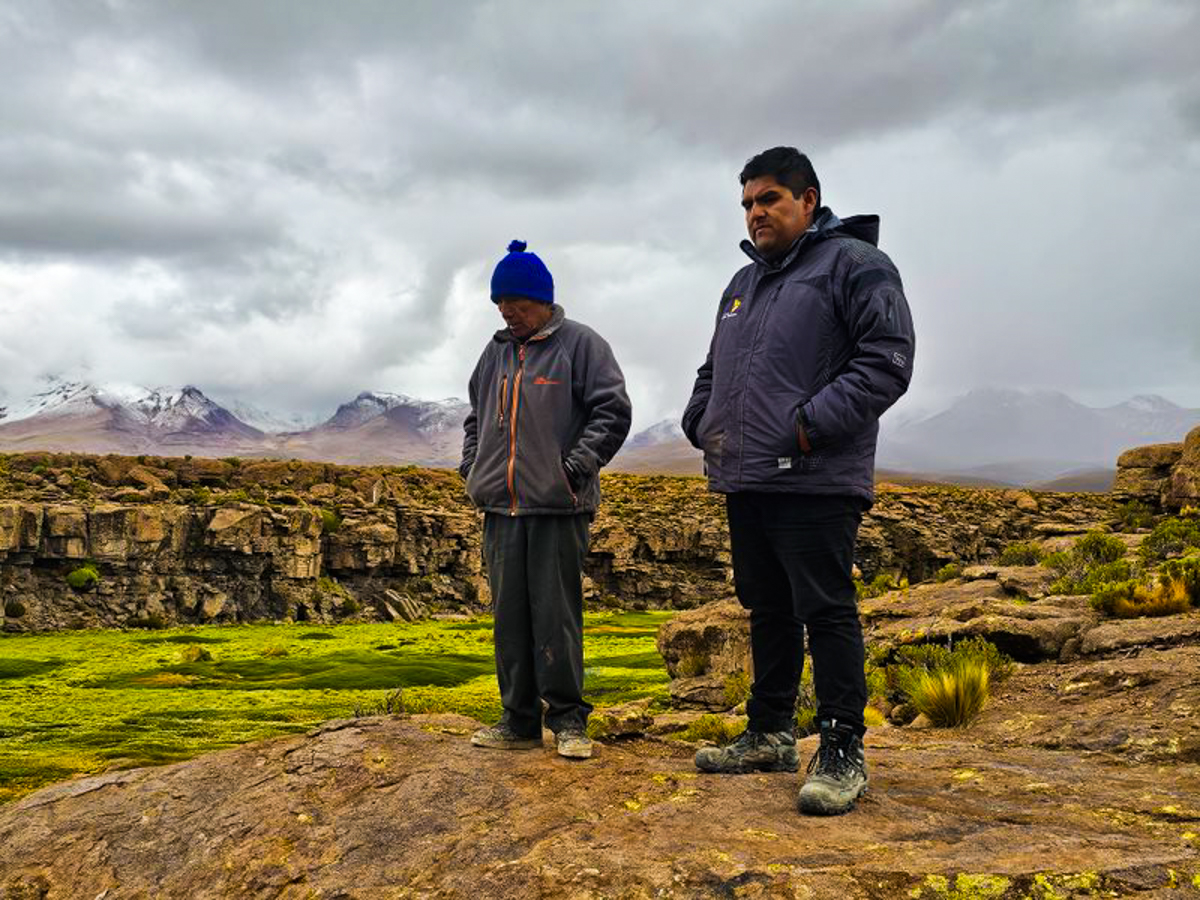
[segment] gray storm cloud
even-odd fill
[[[790,3],[696,4],[305,3],[0,2],[0,180],[0,391],[19,394],[39,375],[87,366],[92,378],[156,384],[188,383],[294,411],[322,411],[366,388],[437,397],[458,394],[495,322],[485,282],[510,237],[523,237],[551,263],[565,307],[608,336],[629,373],[640,427],[680,409],[708,342],[716,299],[741,258],[737,172],[746,157],[768,145],[792,142],[811,152],[835,211],[882,213],[884,246],[902,268],[918,326],[919,352],[912,402],[929,402],[979,383],[1058,388],[1093,397],[1163,390],[1177,402],[1200,405],[1200,318],[1190,261],[1200,224],[1179,212],[1200,204],[1200,8],[1185,2]]]

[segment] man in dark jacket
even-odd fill
[[[808,158],[793,148],[778,147],[751,158],[741,172],[742,200],[750,240],[741,244],[752,263],[737,272],[720,300],[710,350],[700,369],[682,423],[689,440],[704,452],[710,489],[726,494],[736,587],[740,603],[750,611],[754,674],[746,731],[730,745],[698,751],[696,766],[710,772],[798,770],[794,717],[806,632],[812,661],[821,742],[798,800],[803,813],[845,813],[866,788],[864,647],[851,572],[855,540],[862,513],[873,501],[874,460],[879,416],[905,392],[911,378],[914,340],[910,314],[896,267],[877,247],[878,217],[864,216],[841,220],[820,203],[820,185]]]
[[[630,427],[631,409],[622,374],[608,344],[589,327],[566,319],[562,307],[554,304],[552,276],[540,259],[515,240],[492,274],[491,295],[506,323],[486,346],[469,381],[470,414],[466,418],[461,470],[470,498],[484,514],[483,546],[493,604],[495,656],[504,716],[497,725],[475,732],[472,744],[506,750],[541,746],[544,700],[546,704],[545,724],[554,732],[559,755],[584,759],[592,754],[585,728],[591,706],[583,700],[582,573],[590,523],[600,499],[598,472],[621,447]]]

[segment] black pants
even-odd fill
[[[752,653],[755,675],[747,710],[750,728],[757,731],[791,730],[793,725],[807,629],[819,718],[850,722],[861,734],[867,694],[864,672],[864,646],[851,571],[856,536],[865,503],[854,497],[786,494],[733,493],[726,496],[736,588],[740,603],[750,611]]]
[[[584,728],[592,707],[583,700],[582,593],[582,566],[587,551],[590,515],[538,515],[510,517],[487,512],[484,519],[483,546],[493,606],[496,666],[505,722],[522,735],[541,736],[543,699],[548,705],[544,724],[556,733],[565,728]]]

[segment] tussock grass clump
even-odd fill
[[[1000,682],[1009,677],[1015,668],[1012,660],[983,638],[973,637],[949,646],[931,644],[903,647],[897,651],[896,661],[886,669],[893,694],[926,715],[936,727],[960,727],[970,724],[986,704],[991,684]]]
[[[998,559],[999,566],[1026,566],[1037,565],[1045,557],[1045,552],[1041,546],[1033,542],[1026,541],[1013,543],[1004,548]]]
[[[100,580],[100,574],[94,563],[88,562],[67,574],[66,581],[72,589],[82,591],[90,589],[98,584]]]
[[[724,684],[724,698],[727,705],[731,708],[735,707],[749,699],[752,685],[751,678],[747,672],[740,669],[726,677]]]
[[[205,661],[213,661],[212,653],[199,644],[188,644],[183,650],[180,655],[181,662],[190,663]]]
[[[1193,606],[1200,606],[1200,556],[1180,560],[1171,560],[1163,568],[1154,584],[1148,584],[1129,579],[1101,586],[1092,594],[1091,605],[1103,614],[1120,618],[1150,617],[1171,615],[1187,611]]]
[[[729,720],[715,714],[706,714],[699,717],[682,731],[672,735],[676,739],[694,743],[702,741],[709,741],[718,745],[722,745],[728,743],[737,737],[744,729],[745,721],[740,719],[736,720]]]
[[[979,658],[963,657],[955,660],[949,667],[919,673],[912,687],[911,701],[918,712],[924,714],[936,727],[963,727],[969,725],[982,712],[989,695],[990,674],[987,664]]]
[[[709,665],[709,658],[705,653],[693,651],[684,654],[677,663],[676,672],[677,677],[697,677],[706,673]]]

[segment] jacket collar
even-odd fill
[[[559,329],[565,320],[565,314],[563,308],[555,302],[552,306],[550,319],[539,331],[527,338],[524,342],[530,342],[545,339]],[[503,343],[523,343],[506,326],[495,333],[493,339]]]
[[[804,249],[831,236],[844,235],[878,245],[879,217],[875,215],[858,215],[842,220],[827,207],[821,207],[817,212],[810,227],[798,238],[783,256],[771,262],[761,255],[749,240],[741,240],[740,247],[753,262],[769,271],[780,271],[791,265]]]

